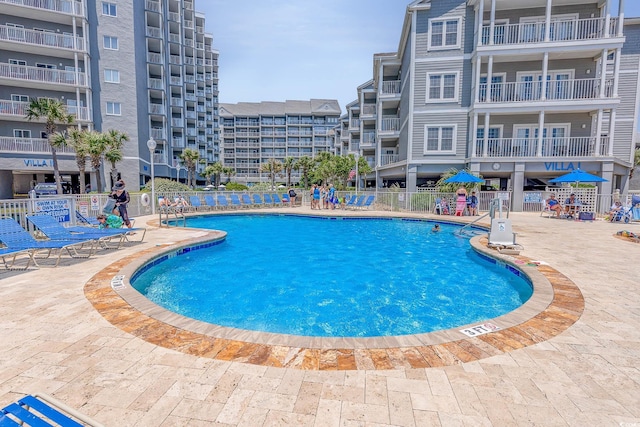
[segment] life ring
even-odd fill
[[[141,196],[141,204],[146,207],[150,205],[150,198],[148,194],[147,193],[143,193]]]

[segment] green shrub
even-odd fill
[[[225,190],[230,191],[243,191],[249,189],[246,185],[238,183],[232,182],[228,182],[230,183],[225,184]]]
[[[155,186],[155,192],[186,192],[191,190],[188,186],[182,183],[163,178],[154,178]],[[142,188],[142,191],[151,192],[151,180]]]

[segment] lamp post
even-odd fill
[[[155,149],[157,145],[155,140],[151,137],[147,142],[147,146],[149,150],[150,154],[151,176],[151,200],[152,214],[155,215],[155,193],[154,170],[154,157]]]

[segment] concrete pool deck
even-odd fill
[[[203,231],[149,227],[146,242],[115,251],[101,251],[95,258],[87,260],[65,260],[60,268],[13,272],[0,271],[0,332],[0,403],[1,407],[28,393],[46,392],[108,426],[213,425],[281,425],[338,426],[383,425],[414,426],[437,425],[640,425],[640,310],[638,302],[640,270],[640,245],[613,237],[616,231],[627,229],[638,234],[640,224],[612,224],[601,221],[579,222],[542,218],[537,214],[515,213],[511,216],[526,258],[544,261],[576,284],[584,298],[584,311],[569,328],[542,342],[468,362],[455,361],[449,366],[436,367],[330,371],[273,367],[199,357],[149,343],[113,325],[94,308],[85,294],[85,286],[106,268],[118,272],[118,264],[172,242],[202,236]],[[295,208],[268,211],[339,215],[343,213]],[[165,336],[166,340],[180,341],[180,336]]]

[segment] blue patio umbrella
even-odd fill
[[[465,170],[461,170],[461,171],[443,181],[446,183],[484,183],[485,180],[471,174]]]
[[[566,174],[550,180],[548,182],[555,183],[567,183],[594,182],[604,182],[608,181],[608,180],[581,170],[582,169],[576,169]]]

